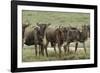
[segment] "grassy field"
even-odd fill
[[[51,25],[49,26],[54,27],[59,27],[59,25],[65,26],[65,27],[69,26],[73,26],[79,28],[84,24],[89,25],[90,23],[90,14],[86,13],[73,13],[65,12],[67,13],[63,12],[54,12],[38,11],[31,11],[23,10],[22,13],[22,22],[25,23],[28,21],[29,21],[29,22],[32,26],[36,26],[36,23],[51,23]],[[49,51],[49,57],[43,56],[35,56],[34,52],[34,48],[33,44],[32,46],[24,46],[24,48],[22,50],[23,54],[22,52],[22,58],[23,56],[22,61],[25,62],[40,61],[45,61],[60,60],[72,60],[79,59],[77,60],[82,59],[89,59],[90,57],[90,43],[89,38],[86,42],[87,54],[84,53],[84,49],[80,50],[79,49],[75,55],[74,51],[72,51],[68,54],[67,52],[66,54],[62,53],[62,57],[60,59],[59,56],[55,55],[54,51]],[[79,48],[82,48],[83,47],[82,44],[79,44]],[[74,43],[73,44],[72,42],[71,47],[74,47]]]
[[[60,25],[66,26],[70,26],[68,25],[72,26],[79,27],[84,24],[88,25],[89,23],[90,25],[90,14],[86,13],[72,13],[58,12],[53,12],[39,11],[29,11],[23,10],[22,15],[23,23],[26,23],[28,19],[28,21],[31,23],[29,24],[36,25],[37,21],[39,23],[51,23],[52,25],[50,26],[55,27],[56,27]]]
[[[59,53],[58,50],[56,55],[54,51],[52,47],[52,51],[48,50],[50,51],[48,51],[49,55],[47,58],[45,54],[45,56],[40,55],[36,56],[35,55],[34,47],[32,45],[29,49],[29,47],[24,48],[23,51],[23,57],[22,61],[24,62],[28,62],[39,61],[48,61],[61,60],[75,60],[88,59],[90,58],[90,50],[91,49],[87,48],[87,52],[85,55],[84,49],[78,49],[78,50],[75,54],[74,47],[72,51],[70,48],[70,52],[65,54],[62,48],[62,52],[61,57],[59,57]]]

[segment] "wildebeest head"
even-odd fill
[[[39,26],[39,31],[38,32],[41,39],[43,39],[44,35],[44,33],[46,29],[49,25],[52,25],[50,24],[43,24],[39,23],[41,24],[37,23],[38,28]]]
[[[30,25],[31,24],[22,24],[22,28],[24,29]]]
[[[82,28],[82,32],[88,37],[90,37],[90,26],[88,25],[83,25]]]
[[[69,26],[71,27],[66,27],[63,26],[59,27],[63,34],[61,34],[65,36],[63,37],[65,42],[68,36],[67,34],[69,30],[75,29],[76,31],[76,28],[74,27]]]
[[[24,29],[30,25],[29,21],[23,24],[22,25],[22,29]]]
[[[78,41],[80,38],[80,31],[75,27],[68,27],[67,30],[68,28],[67,33],[67,34],[66,38],[67,42],[71,42]]]
[[[57,34],[55,35],[58,35],[60,42],[62,42],[62,44],[65,40],[65,35],[66,31],[65,27],[61,26],[58,26],[60,27],[56,29]]]

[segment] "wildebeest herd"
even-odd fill
[[[83,45],[83,47],[86,54],[85,40],[86,41],[90,36],[90,26],[88,25],[83,25],[82,24],[81,29],[79,29],[75,27],[69,26],[71,27],[67,27],[59,25],[59,27],[55,28],[50,27],[51,24],[49,23],[50,24],[40,23],[36,23],[36,26],[29,27],[32,25],[30,24],[22,24],[22,47],[24,47],[24,44],[30,46],[30,45],[34,45],[35,47],[35,51],[34,51],[36,56],[39,55],[44,55],[42,56],[46,55],[47,57],[49,56],[48,53],[48,45],[50,42],[51,46],[52,48],[53,46],[55,54],[57,54],[57,47],[59,51],[59,57],[61,57],[62,52],[61,50],[63,49],[66,55],[66,52],[69,52],[70,48],[70,43],[75,42],[75,52],[76,52],[78,47],[78,43],[82,43]],[[28,29],[26,28],[31,27]],[[38,47],[39,44],[39,49]]]

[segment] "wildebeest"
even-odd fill
[[[67,44],[65,45],[64,46],[65,53],[67,48],[68,52],[69,52],[69,49],[70,43],[75,42],[76,43],[75,50],[77,48],[78,42],[80,38],[80,31],[76,28],[72,27],[68,29],[66,33],[67,33],[66,38],[66,40]]]
[[[82,27],[82,31],[80,33],[80,37],[79,42],[82,43],[83,43],[83,45],[85,53],[86,53],[85,41],[90,37],[90,27],[86,25],[83,25]],[[77,48],[76,49],[77,51]]]
[[[24,35],[25,29],[31,24],[27,23],[29,24],[22,24],[22,47],[23,49],[24,41]]]
[[[85,42],[88,38],[89,37],[88,33],[89,33],[88,27],[85,25],[83,25],[82,28],[81,32],[79,29],[75,28],[72,27],[68,29],[66,37],[66,40],[67,44],[65,45],[64,46],[65,53],[67,48],[68,52],[69,50],[70,43],[75,42],[75,53],[77,51],[78,43],[78,42],[83,43],[83,45],[85,53],[86,53]]]
[[[64,32],[65,31],[61,28],[51,28],[53,27],[49,28],[45,31],[46,41],[45,48],[46,54],[48,57],[47,47],[50,41],[52,47],[54,48],[55,53],[57,53],[56,50],[56,44],[58,44],[59,54],[60,57],[61,55],[61,47],[65,39],[64,35],[65,37]]]
[[[39,52],[41,52],[43,56],[42,48],[43,50],[43,41],[42,43],[43,39],[45,30],[50,24],[41,24],[37,23],[37,27],[32,27],[28,29],[25,30],[24,37],[24,44],[29,45],[27,46],[34,45],[35,45],[35,55],[39,54],[38,53],[37,46],[38,44],[40,48],[39,47]]]

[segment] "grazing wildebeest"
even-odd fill
[[[42,51],[43,47],[43,40],[45,29],[51,24],[41,24],[37,23],[37,26],[39,27],[33,27],[35,28],[32,27],[28,29],[25,30],[24,39],[25,42],[23,43],[29,46],[31,45],[35,45],[35,54],[37,57],[38,52],[37,47],[38,44],[39,46],[39,55],[41,52],[43,56],[43,49]]]
[[[88,27],[85,25],[83,25],[82,28],[81,32],[79,29],[75,28],[72,27],[68,29],[66,39],[67,44],[65,45],[64,46],[65,53],[67,48],[68,52],[69,52],[69,47],[70,43],[75,42],[76,43],[75,46],[75,53],[77,51],[78,43],[78,42],[83,43],[83,45],[85,53],[86,53],[85,42],[88,38],[90,36],[88,34],[89,30],[88,32]]]
[[[46,39],[46,45],[45,46],[46,54],[48,57],[47,47],[50,41],[52,47],[54,48],[55,53],[57,53],[56,50],[56,44],[58,44],[59,54],[60,57],[61,55],[61,47],[65,39],[64,34],[64,30],[61,28],[48,28],[45,33]]]

